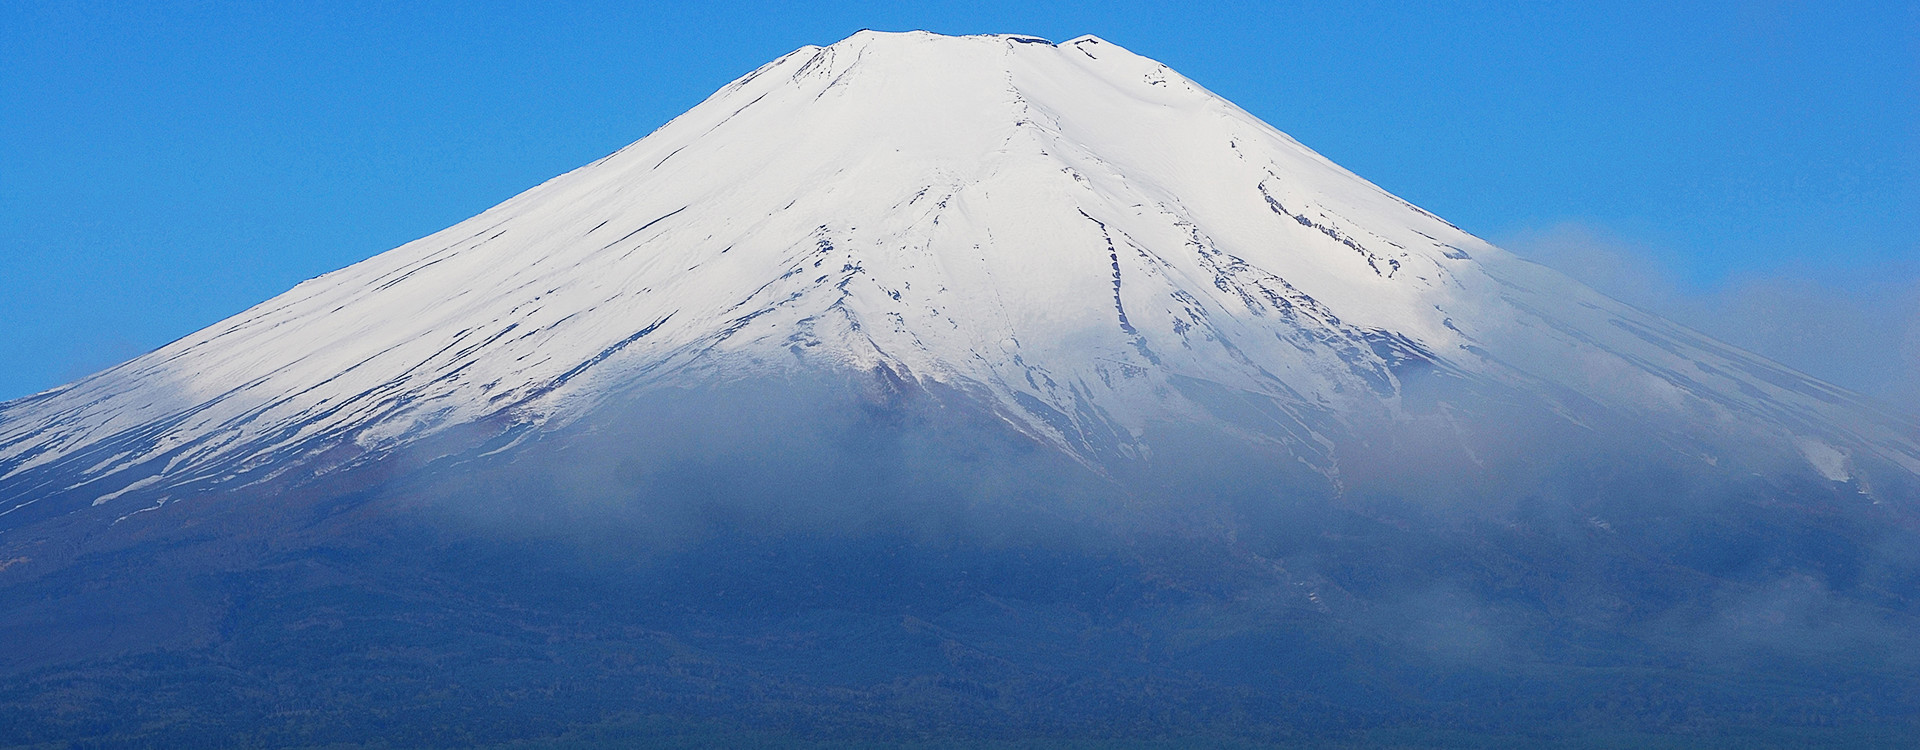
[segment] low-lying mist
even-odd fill
[[[288,727],[304,743],[363,741],[395,726],[433,727],[442,744],[560,732],[625,716],[669,716],[818,738],[1227,736],[1287,742],[1409,725],[1499,736],[1551,726],[1566,734],[1910,727],[1920,702],[1920,665],[1907,646],[1920,632],[1920,550],[1910,485],[1827,481],[1805,467],[1713,465],[1628,426],[1567,419],[1441,374],[1403,378],[1427,404],[1406,423],[1348,425],[1329,442],[1339,471],[1303,458],[1289,425],[1246,412],[1247,395],[1185,386],[1215,420],[1164,420],[1142,426],[1150,458],[1088,460],[1024,432],[963,386],[922,383],[885,371],[718,382],[632,392],[571,423],[501,450],[432,448],[384,459],[378,481],[324,479],[274,495],[168,505],[178,524],[8,591],[0,632],[24,632],[47,606],[71,610],[87,600],[104,621],[132,624],[155,595],[184,616],[158,650],[118,645],[78,667],[38,665],[37,691],[0,694],[0,727],[41,728],[55,700],[142,692],[163,705],[197,675],[228,674],[258,696],[294,696],[230,708],[233,720]]]

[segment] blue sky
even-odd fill
[[[802,44],[828,44],[860,29],[1031,33],[1057,40],[1090,32],[1165,62],[1358,173],[1472,231],[1562,267],[1613,293],[1822,376],[1897,401],[1920,395],[1920,3],[1377,3],[833,3],[411,3],[69,3],[14,0],[0,5],[0,400],[25,395],[118,362],[242,310],[299,282],[432,232],[640,137],[733,78]]]

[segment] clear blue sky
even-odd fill
[[[321,274],[434,231],[640,137],[738,75],[803,44],[828,44],[860,29],[1030,33],[1058,40],[1090,32],[1163,61],[1385,188],[1496,241],[1532,242],[1568,227],[1653,257],[1678,289],[1712,288],[1738,278],[1802,273],[1840,290],[1916,273],[1920,239],[1920,3],[1386,3],[1340,7],[1325,3],[837,3],[427,3],[51,2],[11,0],[0,5],[0,399],[26,395],[153,348]]]

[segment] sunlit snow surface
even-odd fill
[[[1102,454],[1149,455],[1140,427],[1153,419],[1209,419],[1180,386],[1199,380],[1271,399],[1271,431],[1312,469],[1337,478],[1327,427],[1414,418],[1400,397],[1408,368],[1532,394],[1577,421],[1596,408],[1653,426],[1648,435],[1712,463],[1720,450],[1773,449],[1838,482],[1862,456],[1920,473],[1912,428],[1850,395],[1611,300],[1549,270],[1524,262],[1357,177],[1164,66],[1091,36],[1053,45],[1030,37],[862,33],[829,47],[804,47],[741,78],[643,140],[433,235],[305,283],[252,309],[120,366],[50,392],[0,405],[0,517],[55,492],[77,491],[104,503],[129,490],[235,486],[289,471],[316,472],[364,461],[458,425],[484,425],[497,442],[566,423],[613,394],[681,380],[807,369],[886,370],[979,395],[1015,428],[1096,464]]]

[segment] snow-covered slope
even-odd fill
[[[1597,411],[1646,424],[1649,436],[1710,462],[1734,446],[1769,446],[1838,481],[1862,458],[1920,473],[1913,425],[1880,415],[1853,396],[1618,303],[1490,245],[1357,177],[1163,65],[1091,36],[1056,44],[1029,37],[861,33],[829,47],[805,47],[749,73],[643,140],[433,235],[305,283],[250,310],[137,359],[56,390],[0,405],[0,517],[58,492],[109,501],[130,490],[228,486],[373,460],[403,444],[463,424],[512,438],[568,422],[613,394],[665,383],[804,369],[886,370],[976,394],[1018,429],[1088,460],[1151,453],[1143,428],[1155,420],[1209,418],[1190,397],[1195,381],[1270,398],[1275,439],[1323,474],[1342,471],[1330,446],[1342,425],[1389,423],[1445,412],[1404,402],[1405,378],[1418,371],[1527,395],[1577,421]]]

